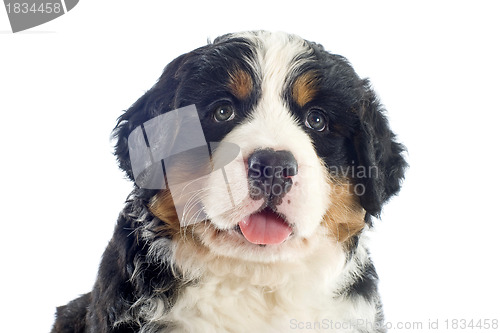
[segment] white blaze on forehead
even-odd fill
[[[285,88],[290,85],[290,79],[296,76],[300,67],[308,60],[308,56],[312,55],[312,50],[302,38],[284,33],[257,32],[253,33],[243,33],[235,36],[247,39],[257,48],[253,66],[260,79],[261,98],[249,118],[248,123],[254,123],[251,129],[255,131],[253,143],[262,147],[254,147],[254,149],[268,147],[279,149],[288,149],[297,143],[310,143],[310,139],[296,123],[302,119],[295,119],[291,113],[284,99]]]
[[[256,72],[260,77],[261,81],[262,99],[279,97],[281,100],[287,82],[290,78],[308,59],[312,54],[312,50],[308,45],[306,41],[299,37],[281,32],[274,33],[261,31],[263,32],[248,32],[234,35],[234,37],[241,37],[250,41],[256,47],[256,58],[251,62]]]

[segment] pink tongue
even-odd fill
[[[256,244],[279,244],[286,240],[292,232],[292,228],[281,218],[277,215],[268,211],[262,211],[245,218],[238,224],[245,238],[250,242]]]

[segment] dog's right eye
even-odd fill
[[[224,104],[215,108],[214,112],[213,110],[213,115],[214,119],[218,122],[223,122],[231,120],[234,118],[235,114],[233,106],[229,104]]]
[[[318,132],[320,132],[324,131],[327,127],[327,119],[323,112],[319,110],[313,109],[307,114],[307,116],[305,121],[305,125],[310,128]]]

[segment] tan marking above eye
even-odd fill
[[[241,69],[237,69],[237,70],[230,73],[230,79],[228,85],[229,89],[234,96],[241,100],[242,100],[250,96],[251,92],[253,88],[253,82],[251,77],[248,73]]]
[[[295,81],[292,87],[292,97],[295,102],[301,107],[302,107],[308,103],[317,95],[318,91],[317,76],[312,70],[298,77]]]

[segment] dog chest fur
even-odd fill
[[[148,319],[154,327],[168,327],[165,332],[292,332],[303,326],[309,326],[319,330],[326,325],[335,325],[346,328],[337,332],[353,332],[361,317],[366,323],[375,323],[376,317],[373,304],[362,298],[346,300],[342,297],[336,297],[346,283],[359,273],[359,263],[364,263],[367,257],[363,247],[356,251],[355,257],[346,263],[346,259],[340,246],[324,237],[311,252],[299,261],[272,263],[267,264],[238,262],[208,254],[204,255],[202,271],[197,267],[182,267],[196,282],[185,287],[169,311],[165,311],[167,306],[161,298],[156,299],[156,311],[148,311],[153,316]]]

